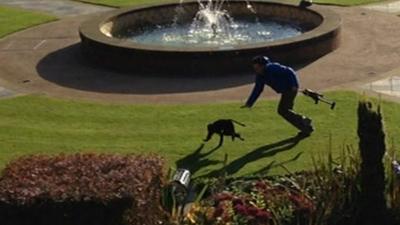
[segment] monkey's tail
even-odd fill
[[[246,125],[235,120],[231,119],[231,121],[235,123],[245,127]]]

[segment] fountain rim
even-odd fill
[[[342,23],[341,19],[339,15],[330,10],[313,5],[304,9],[310,12],[321,16],[322,20],[321,24],[309,31],[305,32],[298,36],[272,41],[259,42],[255,43],[226,46],[204,46],[196,47],[178,46],[180,47],[158,44],[146,44],[138,42],[129,41],[108,36],[101,31],[101,26],[110,21],[122,15],[144,10],[173,6],[179,6],[179,2],[174,1],[172,2],[154,4],[149,4],[118,9],[103,14],[97,15],[82,23],[79,28],[79,35],[102,44],[127,49],[158,52],[189,52],[193,53],[226,52],[248,50],[263,48],[271,48],[281,46],[294,44],[321,37],[332,31],[339,29]],[[271,0],[267,1],[253,0],[249,0],[250,3],[273,4],[284,5],[288,7],[299,7],[292,2],[286,1]],[[197,4],[198,2],[194,0],[183,1],[183,4]],[[231,2],[247,2],[244,0],[234,0]]]

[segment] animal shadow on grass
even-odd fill
[[[200,152],[204,149],[204,144],[202,143],[196,150],[180,159],[179,159],[175,162],[176,166],[176,168],[184,168],[190,170],[191,174],[193,175],[202,168],[203,168],[221,163],[221,161],[217,160],[212,160],[208,158],[207,157],[217,150],[219,148],[218,146],[204,153]]]
[[[305,138],[300,136],[294,136],[274,143],[265,145],[257,148],[241,157],[238,158],[232,161],[222,168],[217,170],[212,171],[201,177],[215,177],[220,175],[224,173],[227,175],[232,175],[236,173],[249,163],[268,157],[271,157],[281,152],[289,150],[296,146],[299,142]],[[255,173],[260,173],[265,172],[274,167],[282,165],[298,159],[302,153],[298,153],[294,158],[278,164],[274,161],[265,167]]]
[[[249,163],[256,161],[260,159],[273,156],[281,152],[289,150],[296,146],[299,142],[307,137],[294,136],[277,142],[259,147],[239,158],[227,164],[224,168],[211,171],[211,172],[204,175],[199,176],[199,178],[204,177],[213,177],[221,175],[222,173],[226,173],[227,175],[231,175],[237,172]],[[204,153],[202,151],[205,145],[201,144],[198,148],[191,153],[176,161],[176,167],[188,169],[193,175],[201,169],[210,166],[219,164],[223,161],[210,159],[207,157],[217,150],[221,146],[218,146]],[[300,157],[302,153],[299,153],[291,159],[282,162],[276,163],[276,161],[273,161],[266,166],[257,171],[253,173],[253,175],[267,173],[271,168],[278,167],[296,160]]]

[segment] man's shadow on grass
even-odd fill
[[[214,170],[199,177],[215,177],[220,175],[224,173],[228,175],[232,175],[236,173],[246,165],[249,163],[262,159],[262,158],[271,157],[281,152],[289,150],[296,146],[299,142],[306,137],[295,136],[277,142],[259,147],[239,158],[229,163],[221,169]],[[195,151],[188,155],[176,161],[177,168],[184,168],[189,170],[193,175],[201,169],[212,165],[216,165],[222,163],[221,161],[217,160],[212,160],[207,157],[217,150],[217,149],[222,146],[218,146],[205,153],[201,153],[201,151],[204,147],[204,144],[201,144]],[[256,174],[260,173],[264,173],[270,170],[271,168],[284,165],[285,164],[296,160],[300,157],[302,153],[298,153],[296,156],[291,159],[287,160],[283,162],[277,163],[273,161],[263,168],[255,172]]]
[[[296,146],[299,142],[305,138],[300,136],[295,136],[280,141],[275,143],[270,144],[259,147],[239,158],[232,161],[222,168],[221,169],[212,171],[203,177],[214,177],[220,175],[224,173],[227,175],[232,175],[236,173],[246,165],[249,163],[262,159],[262,158],[271,157],[281,152],[289,150]],[[270,163],[270,164],[255,173],[265,172],[275,166],[275,162]],[[292,159],[287,162],[290,162],[296,160],[300,157],[301,153],[298,154]]]

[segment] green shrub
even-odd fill
[[[385,135],[380,107],[378,106],[377,110],[373,109],[372,103],[367,101],[360,101],[358,107],[358,126],[359,146],[361,159],[360,172],[360,188],[361,192],[359,204],[359,213],[356,217],[357,224],[374,225],[379,223],[384,224],[388,224],[388,216],[385,195],[385,173],[383,160],[386,150],[385,139]]]

